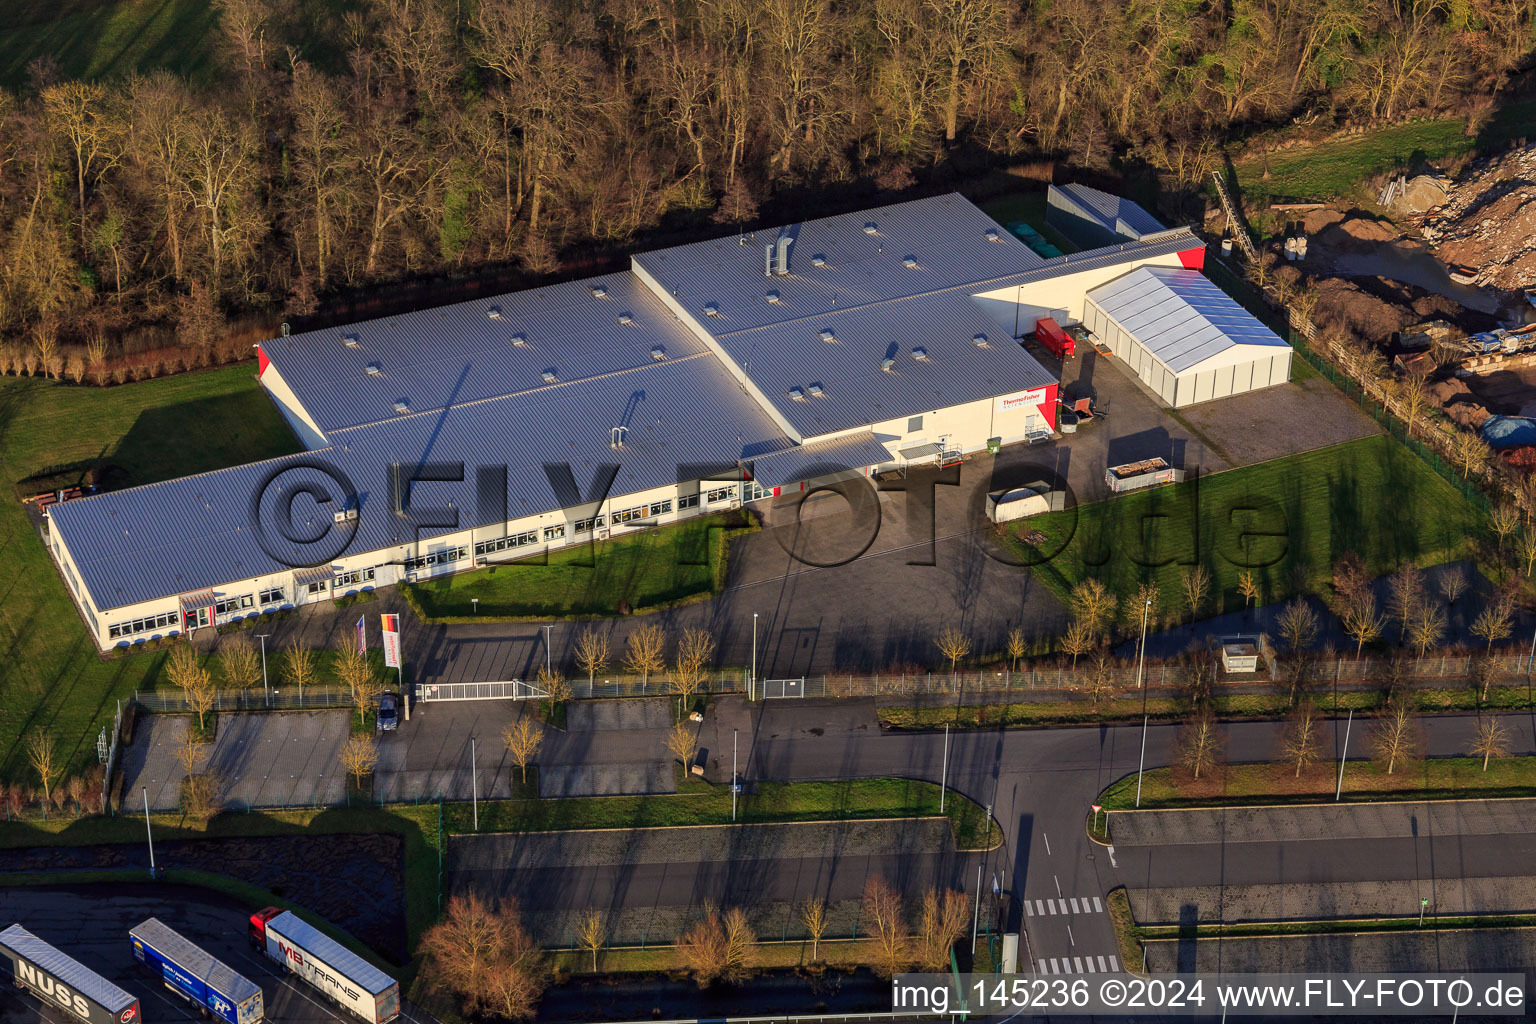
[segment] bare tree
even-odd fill
[[[1316,639],[1318,628],[1318,617],[1310,603],[1301,598],[1296,598],[1287,604],[1277,621],[1277,626],[1290,651],[1297,655]]]
[[[1375,596],[1368,590],[1347,601],[1341,615],[1341,621],[1347,633],[1357,644],[1356,658],[1360,656],[1364,643],[1374,641],[1379,638],[1386,621],[1378,612]]]
[[[924,970],[941,971],[948,967],[951,948],[964,931],[970,914],[970,902],[964,893],[946,889],[941,893],[931,887],[923,893],[919,913],[919,923],[913,946],[918,967]]]
[[[1092,649],[1094,645],[1095,635],[1091,624],[1080,616],[1069,623],[1067,631],[1060,640],[1063,651],[1071,655],[1074,670],[1079,657]]]
[[[466,992],[480,986],[491,966],[500,959],[507,941],[506,922],[476,893],[451,896],[442,919],[423,932],[418,951],[426,962],[424,978],[432,989]]]
[[[1006,651],[1010,659],[1010,672],[1017,672],[1017,666],[1019,659],[1023,657],[1027,651],[1027,642],[1025,632],[1022,625],[1015,625],[1009,629],[1006,640]]]
[[[1400,626],[1400,639],[1406,639],[1408,627],[1416,608],[1424,601],[1424,574],[1415,566],[1409,564],[1401,567],[1389,577],[1389,593],[1388,610],[1390,615]]]
[[[1377,757],[1386,764],[1387,774],[1393,774],[1398,763],[1413,758],[1417,750],[1417,738],[1415,734],[1415,720],[1412,708],[1406,701],[1393,700],[1384,707],[1379,716],[1372,737],[1372,745]]]
[[[863,919],[877,946],[876,961],[872,966],[883,977],[891,977],[905,970],[912,963],[911,934],[902,915],[901,896],[885,879],[875,876],[868,879],[862,897]]]
[[[1507,502],[1500,502],[1490,509],[1488,519],[1490,527],[1498,539],[1500,557],[1502,558],[1509,538],[1520,528],[1520,513],[1516,506]]]
[[[1089,578],[1078,583],[1071,592],[1069,604],[1079,621],[1083,622],[1090,634],[1097,635],[1112,621],[1117,599],[1100,580]]]
[[[258,652],[244,635],[236,635],[220,643],[220,658],[224,679],[231,688],[244,689],[254,685],[261,677],[260,662]]]
[[[595,683],[595,675],[607,666],[610,656],[608,634],[594,626],[590,625],[583,628],[576,640],[575,649],[577,665],[589,675],[589,694]]]
[[[1303,770],[1318,762],[1321,756],[1321,738],[1322,728],[1321,717],[1314,702],[1304,699],[1297,704],[1291,714],[1282,737],[1282,756],[1286,765],[1294,768],[1294,776],[1299,778]]]
[[[1482,770],[1486,772],[1491,759],[1505,756],[1509,749],[1509,742],[1503,726],[1496,717],[1488,717],[1480,721],[1471,749],[1472,754],[1483,757]]]
[[[355,785],[360,788],[363,777],[373,772],[378,762],[378,747],[371,735],[351,735],[339,750],[339,759],[346,772],[353,777]]]
[[[1493,642],[1505,640],[1511,635],[1513,628],[1513,606],[1507,598],[1500,597],[1491,601],[1485,606],[1471,625],[1470,630],[1475,636],[1485,639],[1487,651],[1491,653],[1491,646]]]
[[[208,751],[208,745],[197,738],[195,734],[189,730],[184,730],[173,751],[173,757],[188,777],[195,775]]]
[[[747,972],[746,956],[753,938],[744,913],[737,907],[723,915],[712,906],[706,905],[703,917],[683,932],[678,941],[679,950],[700,988],[707,988],[716,981],[735,982],[745,977]]]
[[[1536,528],[1527,527],[1520,534],[1518,541],[1517,553],[1523,568],[1524,575],[1529,579],[1536,570]]]
[[[678,721],[667,735],[667,748],[681,763],[685,772],[691,769],[696,751],[696,731],[689,721]]]
[[[286,684],[297,688],[300,701],[302,702],[305,685],[313,685],[316,674],[316,658],[314,650],[300,638],[295,636],[286,648],[282,671],[282,676]]]
[[[662,627],[655,623],[646,623],[631,632],[626,641],[627,647],[625,666],[630,672],[642,674],[642,690],[647,689],[650,672],[661,670],[665,664],[662,653],[665,642],[665,634]]]
[[[598,968],[598,956],[606,942],[607,934],[605,915],[596,908],[587,908],[577,917],[576,936],[580,948],[590,951],[592,958],[592,972],[596,972]]]
[[[1101,649],[1094,659],[1092,671],[1088,679],[1088,688],[1092,705],[1096,710],[1103,701],[1114,692],[1114,680],[1113,671],[1108,651]]]
[[[27,761],[39,780],[43,790],[45,804],[50,797],[53,784],[62,772],[62,763],[57,754],[54,741],[49,731],[45,728],[38,728],[28,734],[24,743],[24,749]]]
[[[1260,589],[1253,570],[1245,570],[1239,574],[1237,589],[1239,594],[1243,597],[1245,608],[1253,605],[1260,596]]]
[[[708,667],[714,655],[716,643],[712,634],[705,630],[687,626],[683,631],[677,648],[675,673],[673,681],[677,691],[683,700],[684,707],[691,708],[694,696],[704,685]]]
[[[527,783],[527,767],[531,763],[542,743],[543,734],[530,715],[524,713],[513,723],[505,727],[502,731],[501,737],[509,753],[521,771],[523,784]]]
[[[373,706],[383,688],[365,651],[361,649],[355,636],[349,631],[340,639],[334,665],[334,671],[339,682],[347,687],[359,717],[360,724],[366,721],[366,714]]]
[[[935,638],[934,643],[948,661],[950,673],[954,673],[957,662],[967,656],[971,649],[971,642],[969,637],[961,630],[953,626],[945,626]]]
[[[174,647],[167,663],[166,674],[173,684],[182,687],[187,705],[198,717],[198,730],[204,729],[206,714],[212,710],[216,702],[216,690],[211,675],[199,661],[196,653],[188,643]]]
[[[1448,604],[1454,604],[1467,589],[1467,579],[1462,567],[1454,566],[1445,571],[1439,579],[1438,588]]]
[[[1181,729],[1179,745],[1179,762],[1197,781],[1203,774],[1207,774],[1221,764],[1222,750],[1222,739],[1220,726],[1213,713],[1207,708],[1203,708]]]
[[[1195,565],[1181,572],[1181,584],[1185,601],[1192,617],[1197,616],[1209,593],[1211,585],[1211,574],[1203,565]]]
[[[813,897],[803,904],[801,910],[801,919],[813,944],[812,961],[819,959],[819,943],[827,927],[826,901],[819,897]]]
[[[1444,637],[1447,627],[1447,618],[1444,608],[1422,601],[1414,610],[1411,616],[1409,626],[1409,637],[1419,656],[1423,657],[1429,648],[1438,644]]]

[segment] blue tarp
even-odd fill
[[[1536,444],[1536,419],[1524,417],[1511,417],[1500,415],[1493,415],[1486,421],[1482,429],[1482,437],[1495,451]]]
[[[1012,222],[1007,225],[1009,231],[1025,243],[1035,252],[1039,255],[1046,258],[1054,258],[1063,255],[1062,251],[1056,246],[1047,240],[1030,225],[1024,222]]]

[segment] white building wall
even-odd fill
[[[1126,262],[1019,285],[978,293],[974,297],[999,324],[1016,324],[1015,337],[1033,332],[1036,319],[1053,316],[1062,324],[1076,323],[1083,320],[1087,292],[1142,266],[1153,266],[1179,268],[1183,266],[1178,252],[1154,257],[1130,257]]]
[[[1004,444],[1022,440],[1033,430],[1050,430],[1055,415],[1048,416],[1047,408],[1055,402],[1056,386],[1043,387],[883,421],[872,426],[876,437],[898,460],[900,450],[925,443],[942,443],[946,449],[974,452],[985,448],[989,440],[999,437]]]

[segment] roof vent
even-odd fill
[[[610,448],[617,450],[624,447],[627,431],[627,427],[621,426],[616,426],[611,429],[610,438]]]
[[[1002,241],[999,232],[995,229],[988,229],[983,233],[987,241],[996,243]]]
[[[875,222],[866,222],[862,228],[865,234],[873,236],[878,234],[878,229]]]
[[[894,372],[894,359],[888,357],[882,360],[880,365],[882,370],[888,373]]]
[[[779,304],[781,301],[780,293],[776,290],[771,290],[766,293],[765,299],[770,304]]]
[[[658,345],[650,349],[650,355],[653,360],[661,361],[666,359],[666,354],[663,346]]]
[[[596,298],[605,298],[607,295],[607,290],[605,286],[600,284],[590,286],[591,294]]]
[[[702,308],[706,316],[713,317],[717,317],[719,314],[719,308],[717,304],[713,303],[709,303]]]
[[[629,325],[633,323],[632,315],[628,312],[618,315],[617,322],[621,325]]]
[[[356,349],[361,347],[360,338],[355,334],[348,334],[343,336],[343,344],[348,347]]]
[[[902,261],[905,268],[914,269],[918,267],[918,263],[916,257],[913,255],[908,255]]]
[[[511,336],[511,344],[516,347],[526,347],[528,343],[527,340],[526,335],[522,333],[518,333]]]
[[[403,399],[395,402],[394,405],[394,411],[398,414],[407,414],[410,410],[408,402]]]
[[[370,376],[382,376],[382,369],[380,364],[376,362],[370,362],[365,368],[365,373]]]
[[[798,386],[793,386],[788,389],[788,394],[791,399],[802,402],[805,398],[805,390]]]
[[[987,335],[978,333],[978,334],[973,335],[972,342],[976,347],[985,348],[989,346]]]
[[[494,320],[500,320],[502,317],[502,309],[498,306],[491,306],[487,311],[488,318]]]
[[[835,339],[835,333],[830,329],[822,329],[819,333],[820,338],[823,342],[832,343]]]
[[[821,385],[817,383],[812,383],[807,386],[807,393],[814,397],[819,397],[823,395],[824,391]]]
[[[922,362],[926,362],[928,358],[927,350],[923,347],[913,347],[911,354],[913,359]]]
[[[553,383],[558,381],[558,376],[554,369],[546,369],[542,374],[542,379],[547,383]]]
[[[812,265],[819,268],[827,266],[827,261],[825,256],[821,254],[815,254],[812,258]]]

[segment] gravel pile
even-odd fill
[[[1435,243],[1435,253],[1448,263],[1464,264],[1481,269],[1478,283],[1510,291],[1536,287],[1536,143],[1474,165],[1469,174],[1451,188],[1447,200],[1424,219],[1424,236]]]

